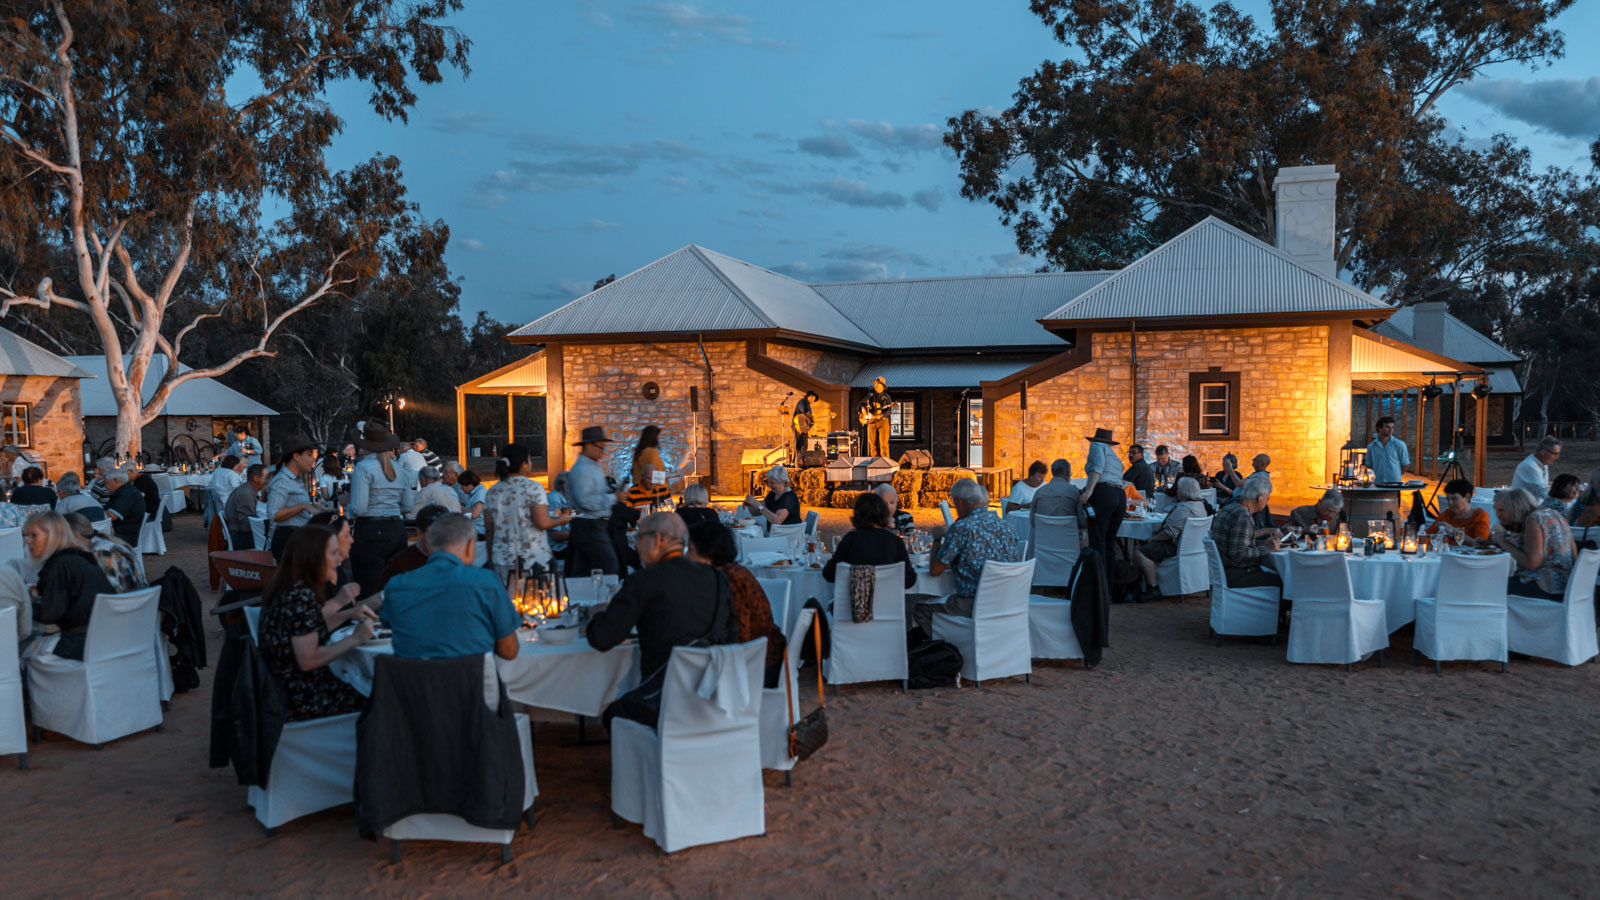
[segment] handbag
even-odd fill
[[[821,671],[821,633],[814,625],[812,629],[817,653],[817,676],[819,699],[819,707],[798,722],[794,722],[794,697],[789,683],[791,666],[784,665],[786,699],[790,724],[788,731],[790,755],[800,760],[807,760],[828,741],[829,733],[825,712],[825,701]]]

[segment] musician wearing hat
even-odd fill
[[[308,523],[313,516],[326,509],[311,499],[308,487],[308,476],[316,466],[317,445],[307,437],[296,434],[288,437],[281,446],[277,464],[267,486],[267,510],[269,547],[275,560],[281,559],[282,550],[288,539],[297,528]]]
[[[796,457],[806,449],[808,436],[815,422],[815,418],[812,403],[820,397],[816,392],[808,390],[794,408],[791,423],[794,436]]]
[[[403,445],[382,423],[365,422],[361,436],[354,443],[361,457],[351,472],[348,512],[353,521],[353,542],[350,552],[352,575],[359,588],[359,598],[365,598],[382,589],[388,561],[407,547],[405,520],[412,512],[416,495],[409,475],[397,462],[395,454]]]
[[[890,458],[889,440],[890,430],[889,412],[894,402],[886,390],[886,378],[879,376],[873,380],[871,391],[863,401],[860,407],[858,416],[866,431],[866,439],[863,452],[867,455]]]
[[[602,426],[588,426],[582,430],[579,440],[572,445],[580,448],[580,454],[568,474],[567,499],[576,512],[570,526],[570,534],[565,572],[569,576],[586,576],[596,569],[615,575],[621,575],[619,559],[607,531],[607,522],[615,503],[624,501],[625,492],[612,492],[600,463],[611,440],[606,436]]]
[[[1087,508],[1089,543],[1103,554],[1108,552],[1109,542],[1115,539],[1124,516],[1127,496],[1123,490],[1122,477],[1124,470],[1114,449],[1120,444],[1113,439],[1113,430],[1098,427],[1093,436],[1086,436],[1089,446],[1085,471],[1089,480],[1082,492]]]

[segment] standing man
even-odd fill
[[[405,449],[396,456],[395,462],[397,467],[405,472],[409,485],[414,489],[419,486],[419,475],[422,469],[427,466],[426,458],[415,443],[411,444],[401,444]],[[426,446],[425,440],[421,445]]]
[[[253,465],[261,463],[264,451],[260,442],[249,434],[246,426],[240,425],[233,430],[234,440],[224,449],[224,455],[231,455],[245,461],[247,467]]]
[[[614,503],[624,502],[625,491],[612,492],[599,462],[605,454],[605,445],[613,442],[605,434],[602,426],[588,426],[582,430],[579,441],[573,445],[580,447],[580,455],[570,470],[567,483],[569,504],[575,509],[575,516],[571,521],[568,553],[565,570],[567,576],[587,576],[597,568],[606,574],[621,575],[620,563],[606,528]]]
[[[1367,463],[1373,470],[1375,483],[1398,483],[1403,481],[1403,469],[1412,462],[1405,442],[1393,437],[1396,421],[1391,417],[1386,416],[1378,419],[1376,437],[1369,445],[1366,452]]]
[[[808,390],[794,408],[791,424],[794,434],[796,458],[806,449],[808,436],[815,422],[812,401],[818,399],[818,395],[814,392]]]
[[[1550,479],[1549,467],[1561,456],[1561,442],[1554,436],[1547,435],[1539,441],[1534,452],[1527,457],[1517,466],[1510,487],[1514,489],[1520,488],[1528,492],[1533,498],[1536,504],[1543,501],[1548,495]]]
[[[1142,445],[1136,443],[1131,445],[1128,452],[1129,466],[1123,476],[1123,480],[1134,485],[1136,489],[1148,499],[1153,495],[1155,483],[1154,473],[1144,458],[1144,449]]]
[[[428,441],[423,438],[418,438],[413,443],[413,448],[422,455],[426,466],[439,470],[443,468],[443,461],[438,455],[430,449]]]
[[[867,456],[878,456],[890,459],[889,438],[890,429],[889,414],[893,402],[886,390],[886,379],[880,375],[872,383],[872,389],[861,405],[861,419],[866,431],[866,441],[863,451]]]

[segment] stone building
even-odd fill
[[[0,443],[17,445],[32,460],[39,463],[51,480],[69,471],[82,472],[84,438],[81,411],[81,381],[97,377],[68,359],[59,356],[7,330],[0,329],[0,429]]]
[[[232,438],[227,432],[242,424],[270,450],[270,420],[277,412],[214,379],[199,378],[182,383],[172,391],[157,417],[142,428],[141,448],[157,460],[200,460],[222,450]],[[95,456],[107,455],[115,450],[117,410],[106,373],[106,358],[102,355],[68,357],[76,364],[99,375],[98,380],[85,387],[83,398],[84,429],[88,447]],[[147,400],[153,396],[167,370],[167,357],[154,353],[147,368],[140,395]],[[180,373],[191,368],[180,364]]]
[[[1031,460],[1064,456],[1081,468],[1090,432],[1112,427],[1121,443],[1167,444],[1175,455],[1194,453],[1213,472],[1224,453],[1269,453],[1279,493],[1302,498],[1338,468],[1340,449],[1352,435],[1352,392],[1374,383],[1418,388],[1440,371],[1481,377],[1481,370],[1376,330],[1396,309],[1338,279],[1333,256],[1335,173],[1330,165],[1279,172],[1276,247],[1211,217],[1121,270],[808,285],[701,247],[689,245],[516,330],[509,340],[540,347],[542,385],[522,387],[546,397],[548,468],[562,470],[575,458],[571,443],[585,425],[603,425],[616,439],[609,471],[624,476],[634,437],[644,424],[660,425],[667,464],[727,491],[741,490],[746,470],[789,439],[783,408],[808,389],[821,395],[812,439],[855,428],[854,412],[875,377],[885,377],[895,404],[890,422],[893,456],[914,447],[931,450],[935,464],[999,468],[1020,475]]]

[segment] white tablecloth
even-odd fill
[[[1386,602],[1387,625],[1391,632],[1415,620],[1415,598],[1437,595],[1440,566],[1440,554],[1430,552],[1426,557],[1407,556],[1391,551],[1383,554],[1367,557],[1352,553],[1347,556],[1353,596],[1359,599],[1382,599]],[[1286,560],[1289,554],[1302,551],[1279,551],[1268,555],[1268,566],[1278,572],[1284,581],[1284,597],[1294,596],[1294,586]]]
[[[1119,527],[1118,537],[1141,541],[1148,540],[1159,528],[1165,517],[1161,514],[1140,519],[1136,519],[1125,517]],[[1024,543],[1028,542],[1031,532],[1031,520],[1029,511],[1015,511],[1006,515],[1005,522]]]
[[[636,641],[629,641],[603,653],[594,650],[581,635],[568,644],[557,645],[540,642],[535,631],[524,629],[518,632],[520,644],[517,658],[510,660],[496,658],[498,671],[511,699],[525,705],[594,717],[599,716],[610,701],[638,684],[639,653]],[[377,656],[393,652],[391,641],[373,641],[331,662],[330,670],[365,694],[369,694]]]

